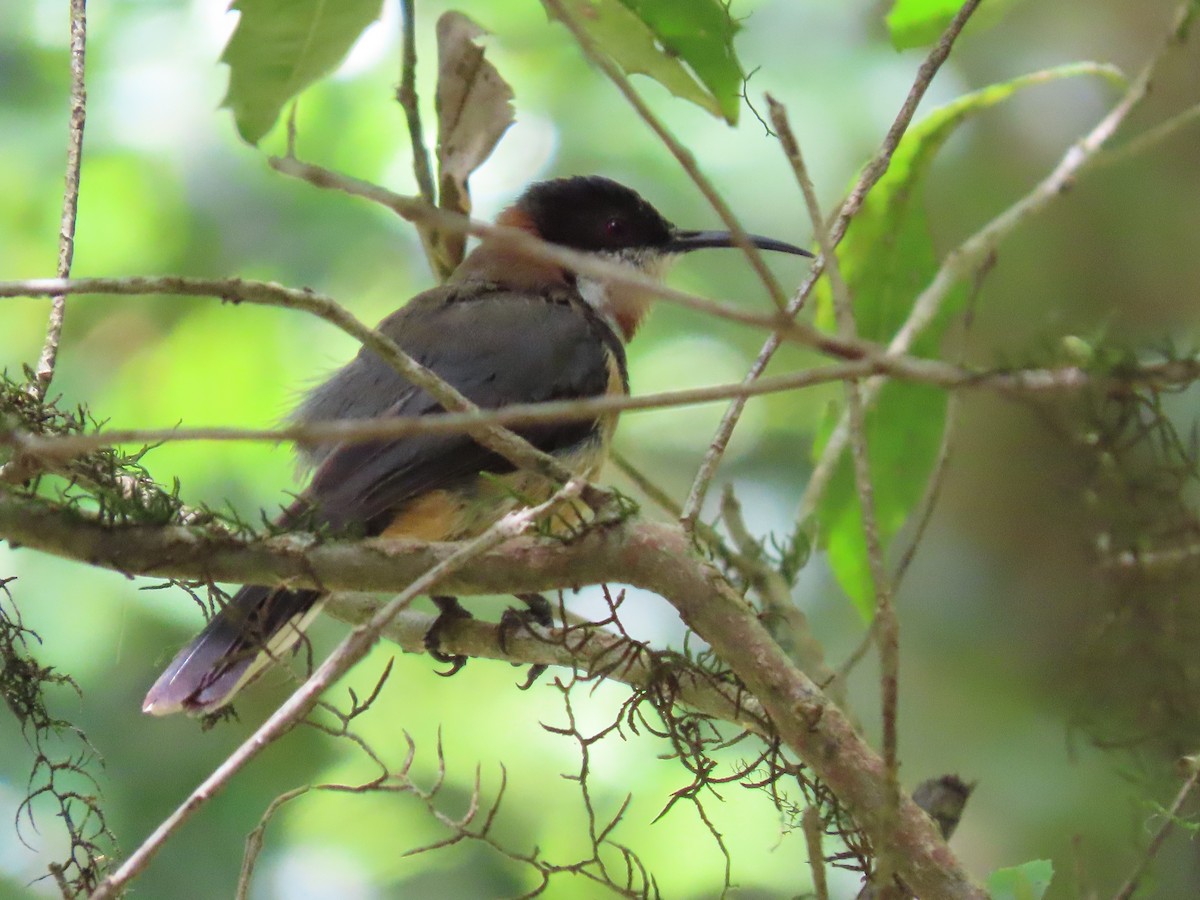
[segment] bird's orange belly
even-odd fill
[[[525,470],[500,476],[479,476],[456,488],[432,491],[410,500],[398,509],[391,523],[380,533],[381,537],[399,537],[429,541],[463,540],[480,534],[507,513],[524,506],[542,503],[552,495],[555,486],[541,476]],[[605,458],[611,429],[602,425],[600,436],[557,458],[571,471],[590,480],[597,474]],[[564,527],[578,523],[581,514],[572,507],[556,512]]]

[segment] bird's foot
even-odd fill
[[[532,634],[530,624],[536,624],[546,628],[554,627],[550,603],[540,594],[532,593],[514,595],[527,605],[525,610],[518,610],[511,607],[505,609],[501,616],[497,634],[497,640],[501,650],[506,653],[508,638],[514,629],[520,628]],[[528,690],[548,667],[543,664],[530,665],[525,681],[517,687],[521,690]]]
[[[431,600],[439,608],[439,614],[425,634],[424,643],[427,651],[436,661],[450,665],[450,670],[435,673],[446,678],[454,675],[466,665],[468,657],[460,654],[448,654],[441,651],[442,638],[447,629],[452,627],[456,622],[473,618],[472,614],[463,607],[454,596],[431,596]]]

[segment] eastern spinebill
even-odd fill
[[[624,344],[636,333],[651,298],[638,289],[590,278],[485,241],[468,255],[444,285],[419,294],[377,326],[383,334],[482,408],[629,393]],[[361,443],[304,445],[298,451],[314,472],[310,484],[281,517],[279,525],[438,541],[460,540],[479,534],[515,506],[514,497],[548,497],[553,486],[460,433],[419,435]],[[152,714],[215,712],[266,666],[296,645],[323,601],[322,591],[274,585],[246,585],[175,658],[148,692],[142,709]],[[550,242],[622,263],[658,279],[674,257],[697,249],[734,246],[729,232],[679,230],[634,191],[604,177],[561,178],[532,185],[496,221]],[[442,411],[440,404],[364,347],[354,359],[309,393],[292,416],[295,422],[423,415]],[[585,479],[594,477],[603,463],[616,423],[616,412],[588,421],[563,421],[515,428],[517,433]],[[749,242],[762,249],[807,256],[808,251],[781,241],[750,235]]]

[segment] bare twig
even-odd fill
[[[1200,120],[1200,104],[1197,104],[1135,137],[1118,147],[1102,151],[1095,157],[1094,167],[1102,167],[1119,163],[1130,158],[1140,156],[1189,125]]]
[[[647,295],[728,320],[782,332],[782,338],[844,358],[855,358],[863,352],[861,347],[845,346],[806,323],[795,322],[777,313],[770,314],[756,313],[733,305],[720,303],[672,288],[634,268],[563,246],[545,242],[524,230],[472,220],[457,213],[429,206],[419,199],[396,194],[380,186],[314,165],[285,157],[271,157],[268,164],[280,173],[301,179],[314,186],[362,197],[384,206],[408,221],[433,224],[440,230],[461,232],[482,238],[536,260],[559,265],[571,271],[618,285],[636,288]]]
[[[764,378],[750,384],[739,382],[635,396],[603,396],[566,401],[551,401],[464,412],[432,413],[415,417],[314,421],[274,428],[203,427],[108,429],[89,434],[40,435],[17,430],[0,431],[0,445],[16,448],[24,457],[36,457],[48,464],[102,447],[124,444],[154,444],[183,441],[345,442],[356,443],[418,435],[459,433],[486,426],[522,427],[539,423],[586,419],[614,411],[636,412],[715,402],[735,397],[755,397],[876,374],[881,370],[873,362],[837,364]],[[933,364],[919,377],[917,368],[906,374],[906,380],[949,388],[992,389],[1007,395],[1075,392],[1090,387],[1125,393],[1145,384],[1158,387],[1185,385],[1200,379],[1200,362],[1182,361],[1135,367],[1107,377],[1075,367],[979,373]],[[659,490],[652,498],[670,512],[679,506]]]
[[[275,428],[254,429],[221,427],[104,430],[89,434],[39,435],[0,429],[0,444],[14,447],[24,455],[46,459],[67,458],[92,449],[119,444],[153,444],[176,441],[279,441],[356,443],[418,435],[459,433],[485,426],[521,427],[539,423],[590,419],[608,412],[660,409],[716,401],[747,392],[762,395],[875,373],[874,367],[864,363],[847,363],[774,376],[752,385],[735,383],[636,396],[608,395],[572,400],[517,404],[495,409],[382,418],[312,421]]]
[[[274,283],[235,278],[216,279],[175,276],[130,276],[117,278],[43,279],[0,281],[0,298],[45,296],[60,292],[134,296],[159,294],[214,297],[235,303],[241,302],[303,310],[325,319],[368,345],[394,367],[409,366],[379,336],[340,307],[330,298],[307,289],[293,289]],[[822,380],[850,377],[861,367],[870,372],[946,387],[986,387],[1007,392],[1069,391],[1096,384],[1098,376],[1078,366],[990,372],[966,369],[937,361],[884,352],[874,343],[858,340],[848,342],[833,335],[820,335],[821,349],[832,357],[848,360],[846,374],[832,375]],[[1128,366],[1109,377],[1114,388],[1144,383],[1171,385],[1192,381],[1200,370],[1200,357]],[[773,328],[774,320],[748,313],[727,313],[726,306],[668,289],[660,292],[671,299],[684,299],[689,306],[749,324]],[[605,264],[590,265],[586,256],[579,260],[580,272],[606,278],[623,279],[622,267]],[[535,241],[530,246],[543,248],[568,267],[574,267],[578,253]],[[417,374],[411,378],[435,395],[447,396],[444,389],[427,388],[428,377]],[[796,343],[808,345],[809,335],[803,328],[793,333]],[[745,397],[764,392],[746,388]],[[640,279],[628,279],[625,283],[641,285]],[[660,288],[650,280],[646,288]],[[507,233],[515,230],[500,227],[499,232]],[[446,399],[443,404],[453,406],[455,401]],[[399,369],[409,378],[407,368]]]
[[[866,410],[859,381],[849,379],[845,382],[850,428],[850,440],[856,489],[858,494],[867,557],[875,596],[876,635],[880,658],[882,745],[887,788],[883,816],[885,821],[894,821],[899,809],[900,793],[897,750],[898,744],[899,625],[893,603],[893,589],[887,570],[883,542],[877,518],[866,426]],[[845,339],[855,339],[856,330],[850,290],[842,274],[832,237],[823,222],[818,200],[804,161],[799,143],[792,130],[784,107],[768,94],[767,100],[771,120],[800,187],[825,261],[840,335]],[[891,844],[877,845],[877,884],[890,885],[898,864]]]
[[[428,150],[425,140],[421,121],[419,97],[416,88],[415,0],[401,0],[402,57],[401,64],[401,77],[396,93],[396,99],[405,115],[412,155],[414,176],[416,180],[420,197],[427,205],[436,206],[437,199]],[[437,229],[427,222],[416,222],[416,227],[430,270],[444,278],[445,273],[440,263],[440,257],[437,247]]]
[[[502,409],[439,413],[410,418],[314,422],[273,429],[203,428],[139,429],[108,430],[91,434],[37,435],[16,431],[0,432],[0,442],[18,449],[23,454],[62,458],[100,447],[123,443],[153,443],[178,440],[258,440],[363,441],[420,434],[460,432],[487,426],[518,426],[576,418],[585,419],[611,411],[655,409],[762,395],[836,381],[885,373],[895,378],[947,388],[987,389],[1011,395],[1070,392],[1093,388],[1125,393],[1141,386],[1172,387],[1187,385],[1200,378],[1200,359],[1181,359],[1125,365],[1110,374],[1075,366],[987,372],[915,357],[870,354],[858,360],[741,382],[630,397],[610,396],[579,400],[513,405]],[[154,278],[125,278],[0,282],[0,297],[39,296],[62,292],[134,295],[158,294],[207,295],[242,302],[309,308],[328,300],[315,294],[268,283],[239,280],[199,279],[169,276]]]
[[[434,205],[436,201],[434,182],[420,117],[419,100],[415,84],[416,71],[415,18],[415,0],[401,0],[402,56],[401,78],[395,98],[404,111],[413,155],[413,168],[421,198],[430,205]]]
[[[956,392],[948,396],[942,437],[937,456],[923,494],[916,506],[913,518],[915,522],[904,549],[898,557],[893,576],[893,591],[898,591],[933,516],[949,466],[961,397]],[[977,272],[970,295],[965,306],[963,325],[964,348],[953,361],[961,364],[965,357],[965,338],[969,334],[974,321],[975,310],[985,278],[991,266],[982,268]]]
[[[740,508],[732,489],[728,488],[722,503],[722,517],[733,543],[729,543],[717,529],[702,521],[696,523],[695,533],[713,553],[738,573],[755,592],[763,603],[763,622],[795,663],[824,684],[828,670],[823,668],[823,651],[807,629],[807,619],[791,599],[789,587],[781,575],[762,558],[762,547],[757,544],[742,520]],[[665,491],[649,479],[618,452],[610,450],[609,459],[623,473],[653,502],[670,515],[678,517],[680,510],[678,503]],[[832,694],[836,702],[843,703],[843,694]]]
[[[825,826],[818,808],[810,805],[805,808],[801,822],[806,843],[809,866],[812,874],[813,892],[816,900],[828,900],[829,896],[826,876],[824,855],[822,849],[822,839]]]
[[[1129,900],[1134,894],[1139,884],[1167,838],[1176,825],[1183,806],[1200,781],[1200,758],[1193,756],[1183,758],[1182,763],[1186,768],[1188,775],[1171,805],[1163,814],[1163,822],[1151,839],[1131,875],[1114,896],[1114,900]]]
[[[960,9],[920,67],[904,102],[876,154],[863,170],[841,207],[830,228],[832,243],[836,246],[843,238],[850,221],[860,208],[870,190],[886,172],[896,148],[910,124],[915,111],[969,18],[978,6],[979,0],[969,0]],[[681,519],[687,529],[694,526],[709,487],[744,409],[744,399],[737,399],[726,411],[693,481]],[[792,317],[799,313],[824,269],[824,256],[819,256],[813,263],[807,276],[788,305],[787,313]],[[766,341],[744,379],[748,383],[757,380],[783,342],[777,333]]]
[[[966,24],[978,7],[981,0],[967,0],[959,9],[919,68],[913,84],[875,157],[867,165],[844,202],[831,228],[834,244],[840,241],[851,218],[857,213],[870,190],[887,171],[892,156],[909,126],[928,87],[946,59]]]
[[[236,889],[235,900],[247,900],[254,870],[258,857],[262,850],[266,827],[278,810],[291,801],[306,794],[311,790],[327,787],[305,785],[286,792],[274,798],[264,811],[258,824],[247,836],[242,866]]]
[[[164,843],[211,798],[264,749],[289,731],[314,708],[321,694],[370,650],[390,621],[417,597],[428,593],[443,578],[481,554],[520,534],[560,503],[578,496],[584,486],[582,482],[571,480],[544,504],[509,514],[478,537],[459,546],[451,555],[432,567],[347,636],[301,687],[294,692],[259,729],[219,766],[93,893],[92,900],[104,900],[118,895],[131,880],[144,870]]]
[[[574,625],[541,633],[526,628],[504,635],[504,625],[465,617],[439,633],[439,648],[443,653],[509,662],[515,665],[540,665],[569,667],[586,676],[600,675],[637,688],[645,688],[661,677],[667,654],[644,650],[624,636],[591,625]],[[669,664],[677,699],[693,709],[764,736],[770,733],[759,702],[730,684],[708,676],[688,666],[680,659]],[[397,616],[384,631],[382,636],[410,653],[426,653],[426,636],[436,617],[408,609]],[[377,596],[369,594],[342,592],[331,595],[325,608],[335,617],[354,625],[367,620],[382,603]]]
[[[671,495],[663,488],[652,480],[621,453],[615,450],[610,450],[608,458],[613,465],[634,483],[638,489],[642,491],[648,499],[664,511],[673,516],[677,516],[679,512],[679,505]]]
[[[570,31],[586,57],[610,79],[637,113],[668,149],[696,185],[730,232],[737,247],[742,250],[764,286],[772,302],[780,313],[785,311],[787,300],[782,288],[764,261],[761,251],[750,242],[746,232],[728,205],[700,170],[692,153],[671,133],[640,96],[620,68],[602,51],[562,0],[544,0],[544,4],[554,17],[558,18]]]
[[[364,324],[333,299],[309,290],[288,289],[279,285],[233,279],[222,280],[167,277],[163,278],[48,280],[25,282],[31,293],[70,292],[135,294],[169,293],[210,295],[231,301],[296,309],[318,316],[359,340],[409,381],[427,391],[447,410],[469,413],[478,411],[478,407],[436,374],[407,355],[388,337]],[[561,483],[567,482],[573,476],[559,461],[535,448],[522,438],[499,426],[484,424],[467,429],[475,439],[520,467],[535,471]]]
[[[86,49],[86,0],[70,0],[70,66],[71,74],[69,130],[64,195],[60,222],[57,273],[60,279],[69,278],[73,259],[76,223],[78,207],[86,109],[85,65]],[[53,376],[65,315],[66,295],[61,294],[51,297],[51,309],[45,342],[35,369],[35,382],[29,386],[31,392],[40,399],[45,397]]]
[[[791,586],[779,571],[762,558],[762,549],[747,529],[737,499],[730,485],[722,494],[721,518],[737,551],[728,556],[728,563],[744,576],[759,599],[762,607],[761,620],[783,651],[794,663],[822,685],[834,683],[836,674],[826,663],[823,645],[814,637],[805,613],[792,599]],[[829,695],[847,711],[846,696],[841,684],[834,684]],[[695,529],[703,538],[707,526],[700,521]]]

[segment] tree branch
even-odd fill
[[[758,620],[757,615],[695,548],[680,526],[632,520],[590,528],[569,544],[553,539],[514,538],[502,548],[478,550],[463,558],[461,546],[385,540],[322,543],[295,535],[247,542],[186,527],[111,527],[32,501],[0,496],[0,534],[11,541],[124,572],[214,580],[318,586],[327,589],[386,590],[409,583],[403,597],[428,590],[431,565],[438,574],[438,590],[453,594],[530,592],[616,580],[656,592],[674,604],[685,624],[711,645],[758,700],[784,742],[825,782],[876,845],[892,847],[901,861],[897,873],[918,895],[954,898],[983,896],[953,855],[927,816],[908,799],[901,799],[897,818],[885,827],[881,814],[887,794],[884,764],[844,715],[805,674],[795,668]],[[271,735],[313,696],[298,694],[265,726]],[[198,792],[199,802],[233,773],[222,767]],[[324,664],[315,676],[329,677]],[[176,815],[187,818],[187,804]]]
[[[598,675],[644,690],[669,675],[677,701],[701,713],[725,721],[765,737],[771,732],[758,700],[685,664],[674,664],[665,654],[651,650],[623,636],[589,625],[574,625],[557,629],[503,633],[503,625],[465,617],[438,632],[439,650],[446,654],[501,661],[517,665],[559,666],[576,670],[590,677]],[[437,617],[406,609],[387,626],[382,635],[408,653],[427,653],[426,636]],[[375,595],[340,591],[330,596],[324,609],[336,618],[353,625],[366,621],[382,601]]]
[[[224,787],[235,775],[268,746],[288,732],[315,707],[321,694],[369,651],[390,621],[417,597],[440,585],[443,577],[461,568],[474,558],[528,529],[533,523],[565,501],[579,496],[585,484],[579,481],[570,481],[549,500],[539,506],[510,513],[478,537],[459,545],[440,562],[426,570],[397,595],[351,632],[300,687],[232,754],[112,873],[94,891],[90,900],[106,900],[117,895],[129,881],[143,870],[166,841],[205,803]]]

